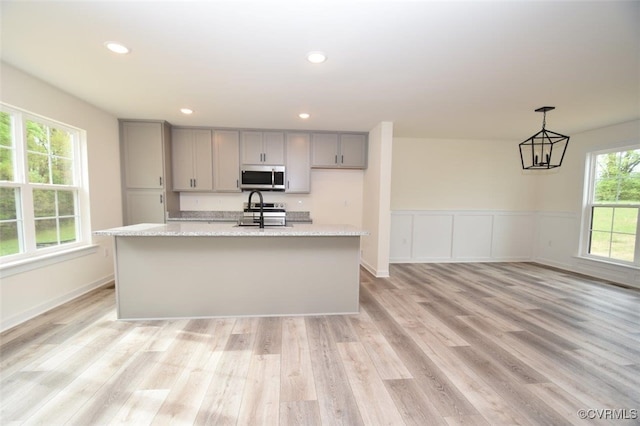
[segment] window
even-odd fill
[[[590,256],[601,258],[618,263],[640,266],[640,240],[639,236],[640,194],[640,147],[632,147],[622,150],[599,152],[590,154],[589,189],[586,214],[588,226],[586,253]]]
[[[5,263],[17,260],[60,251],[86,244],[87,237],[81,226],[83,217],[89,213],[81,207],[85,204],[81,168],[81,147],[83,131],[0,104],[0,262]]]

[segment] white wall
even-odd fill
[[[509,141],[394,138],[391,187],[391,210],[486,210],[531,211],[535,206],[535,176],[522,174],[518,145]]]
[[[0,63],[0,74],[1,100],[10,105],[86,130],[92,230],[103,229],[122,225],[121,206],[118,126],[117,119],[105,112],[42,81],[34,78],[4,63]],[[113,260],[111,256],[111,238],[93,239],[99,246],[93,253],[37,269],[5,277],[0,284],[0,329],[3,330],[105,283],[113,280]],[[103,256],[108,247],[108,257]]]
[[[562,167],[556,172],[538,175],[538,189],[536,203],[538,214],[538,232],[534,247],[535,261],[564,269],[570,270],[640,288],[640,271],[633,268],[599,262],[581,257],[580,236],[583,212],[585,168],[587,153],[600,150],[640,144],[640,119],[572,135]]]
[[[563,164],[560,168],[549,171],[522,171],[516,141],[507,142],[497,141],[394,138],[393,147],[391,246],[391,262],[524,261],[533,261],[633,286],[640,287],[640,273],[637,269],[602,263],[580,257],[580,234],[584,189],[586,152],[640,143],[640,120],[629,122],[572,135]]]
[[[522,172],[517,143],[501,141],[479,140],[395,138],[393,144],[392,202],[390,258],[392,262],[518,261],[532,259],[536,221],[535,204],[537,193],[537,177]]]

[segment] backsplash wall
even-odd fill
[[[291,194],[266,191],[262,193],[266,202],[285,202],[289,211],[309,211],[314,224],[346,224],[361,227],[363,210],[362,206],[363,180],[364,172],[360,170],[347,170],[313,169],[311,173],[311,194]],[[241,211],[243,202],[247,201],[250,192],[234,193],[191,193],[185,192],[180,194],[180,207],[182,211]],[[253,200],[258,200],[255,195]]]

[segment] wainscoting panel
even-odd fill
[[[640,271],[637,267],[620,265],[580,256],[579,242],[580,238],[580,216],[571,212],[519,212],[497,211],[391,211],[391,236],[390,263],[485,262],[534,262],[611,281],[640,289]]]
[[[412,233],[410,237],[412,242],[412,257],[420,261],[428,259],[440,260],[452,258],[452,239],[453,219],[451,215],[431,214],[418,214],[413,217],[413,226]]]
[[[412,249],[411,245],[413,229],[413,214],[397,214],[391,216],[390,231],[390,257],[394,257],[402,259],[412,259]]]
[[[575,215],[569,213],[549,212],[539,212],[537,219],[538,226],[536,234],[536,239],[535,254],[536,260],[546,264],[564,268],[572,264],[575,256],[579,254],[580,224],[580,219]]]
[[[453,240],[453,256],[456,261],[468,261],[491,260],[491,255],[492,234],[493,222],[493,216],[489,214],[475,214],[459,213],[453,215],[454,219]]]
[[[536,212],[470,211],[393,211],[391,217],[391,234],[390,261],[394,263],[419,262],[470,262],[503,261],[532,261],[536,220]]]
[[[509,259],[514,260],[530,260],[532,256],[532,246],[536,233],[536,218],[535,214],[529,213],[510,213],[506,214],[494,214],[492,245],[492,257],[503,260]]]

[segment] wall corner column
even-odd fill
[[[364,174],[363,203],[363,216],[362,223],[364,229],[370,232],[369,236],[362,237],[361,251],[362,249],[361,261],[363,266],[376,277],[389,277],[390,235],[391,211],[390,207],[391,197],[391,181],[393,130],[393,122],[382,122],[369,132],[368,145],[368,167]]]

